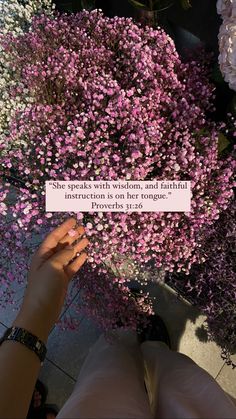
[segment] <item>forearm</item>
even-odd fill
[[[21,419],[27,416],[28,411],[35,385],[41,366],[38,356],[32,351],[22,344],[14,341],[4,341],[0,347],[0,386],[1,390],[0,395],[0,419]],[[49,331],[47,326],[39,325],[36,319],[28,318],[20,313],[12,325],[24,328],[38,337],[46,343]]]
[[[87,258],[87,254],[83,251],[89,243],[87,239],[82,237],[85,232],[82,226],[76,227],[76,219],[70,218],[61,225],[48,234],[43,242],[37,251],[33,256],[28,276],[28,282],[22,306],[12,326],[21,327],[34,335],[46,344],[50,331],[59,318],[65,299],[69,283],[73,276],[85,262]],[[26,417],[29,408],[35,385],[41,365],[40,361],[35,353],[20,343],[8,341],[4,341],[0,347],[0,419],[21,419]],[[74,227],[73,235],[69,234]],[[80,236],[81,240],[75,243]]]

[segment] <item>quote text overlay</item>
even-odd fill
[[[125,181],[46,181],[46,212],[52,212],[129,212],[191,212],[191,181]]]

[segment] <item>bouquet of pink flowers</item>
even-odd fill
[[[219,129],[208,115],[213,109],[214,89],[208,80],[208,70],[205,63],[192,60],[183,62],[176,51],[174,42],[162,29],[142,28],[130,18],[106,18],[98,9],[90,13],[85,11],[74,15],[42,15],[34,17],[29,31],[16,36],[9,33],[1,37],[1,46],[11,62],[15,83],[7,92],[13,100],[19,96],[24,104],[26,94],[29,99],[23,109],[16,109],[0,144],[1,206],[4,215],[0,225],[4,260],[1,275],[7,281],[16,271],[24,276],[26,271],[25,256],[38,240],[32,245],[32,233],[39,236],[64,219],[64,213],[45,213],[45,180],[190,180],[192,187],[192,209],[190,213],[110,213],[95,212],[75,215],[84,224],[92,245],[89,253],[88,266],[97,273],[95,281],[93,275],[88,276],[85,286],[89,302],[97,298],[102,306],[108,300],[102,298],[103,277],[106,289],[111,295],[115,286],[122,294],[117,301],[126,308],[129,304],[130,294],[127,288],[123,289],[125,278],[110,274],[108,265],[118,266],[119,257],[124,256],[132,260],[140,270],[152,262],[158,270],[188,273],[193,263],[203,263],[199,233],[204,226],[213,224],[230,204],[233,194],[235,163],[231,155],[221,158],[218,145]],[[7,181],[14,178],[17,189],[11,200]],[[90,305],[90,311],[100,319],[98,312]],[[140,303],[147,308],[147,300]],[[101,291],[96,294],[97,285]]]

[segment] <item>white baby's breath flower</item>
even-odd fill
[[[180,167],[178,163],[175,163],[174,165],[174,169],[175,171],[179,171],[180,169]]]
[[[218,0],[217,3],[217,11],[222,17],[223,18],[236,17],[236,1],[234,0]]]
[[[2,35],[11,34],[16,37],[24,33],[25,31],[30,30],[32,19],[35,15],[42,13],[42,12],[49,15],[53,14],[55,7],[52,3],[52,0],[26,0],[23,2],[19,0],[0,0],[0,31]],[[34,99],[25,88],[21,97],[17,96],[14,100],[10,99],[9,89],[20,86],[22,89],[22,82],[18,76],[17,69],[12,69],[12,58],[0,45],[0,95],[1,99],[0,114],[0,143],[4,142],[4,137],[7,133],[9,124],[13,116],[17,110],[23,110],[28,103],[33,103]]]
[[[220,68],[225,80],[225,81],[229,83],[230,88],[236,91],[236,21],[235,17],[232,17],[224,19],[220,29],[219,36],[219,51],[220,49],[219,62]]]

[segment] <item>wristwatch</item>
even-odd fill
[[[47,352],[47,350],[45,344],[37,337],[31,333],[24,329],[19,327],[12,327],[7,329],[3,336],[0,340],[0,345],[5,341],[7,340],[14,341],[18,342],[24,345],[29,349],[34,352],[38,357],[40,360],[42,366]]]

